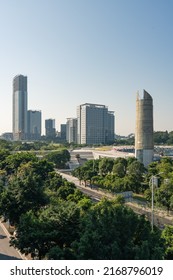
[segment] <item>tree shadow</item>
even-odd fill
[[[5,235],[0,234],[0,239],[3,239],[8,237]]]
[[[23,260],[21,258],[13,257],[15,256],[10,256],[0,253],[0,260]]]

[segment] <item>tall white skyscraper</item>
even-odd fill
[[[14,77],[13,82],[13,139],[16,140],[25,140],[27,137],[27,77],[22,75],[18,75]]]
[[[78,124],[77,134],[78,144],[109,144],[114,142],[114,112],[112,111],[108,111],[108,108],[104,105],[86,103],[79,106],[78,105],[77,112],[77,126]]]

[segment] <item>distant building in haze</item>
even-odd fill
[[[16,140],[26,140],[27,138],[27,77],[22,75],[18,75],[14,77],[13,82],[13,139]]]
[[[62,142],[66,142],[66,124],[61,124],[60,127],[60,134],[61,140]]]
[[[85,103],[77,107],[77,140],[78,144],[110,144],[114,142],[114,124],[115,120],[114,113],[113,111],[108,111],[108,107],[104,105],[96,104]]]
[[[153,100],[150,94],[144,90],[142,100],[139,96],[139,94],[137,94],[136,103],[136,122],[135,141],[135,157],[146,166],[153,161],[154,152],[153,131]]]
[[[45,122],[45,133],[47,138],[54,138],[56,136],[55,123],[55,119],[46,119]]]
[[[8,141],[12,141],[13,139],[13,133],[11,132],[6,132],[1,135],[1,139],[4,139]]]
[[[27,139],[30,140],[39,140],[41,137],[41,111],[36,111],[28,110],[28,125],[27,123],[28,130],[28,134]]]
[[[67,118],[66,129],[66,139],[68,143],[75,143],[76,145],[77,141],[77,118]]]

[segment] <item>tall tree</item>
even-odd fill
[[[52,152],[46,155],[45,157],[48,161],[53,162],[56,168],[66,168],[66,165],[67,163],[70,159],[70,152],[69,154],[68,150],[64,149],[63,150]]]
[[[162,238],[164,239],[165,243],[166,250],[165,251],[165,259],[169,260],[173,260],[173,226],[169,225],[171,226],[166,226],[162,233]]]
[[[105,176],[106,175],[110,172],[112,172],[112,170],[114,163],[114,159],[108,158],[102,158],[99,163],[99,172],[101,176]]]
[[[83,228],[81,232],[80,242],[75,244],[78,258],[81,259],[148,259],[163,259],[164,253],[164,247],[160,237],[160,231],[155,228],[155,230],[152,234],[151,230],[151,226],[149,222],[145,220],[144,216],[138,216],[131,210],[121,205],[115,201],[109,201],[105,199],[93,206],[88,213],[84,220]]]
[[[65,258],[62,256],[60,257],[60,251],[63,256],[65,254],[66,259],[71,259],[73,254],[75,259],[75,254],[70,253],[68,258],[67,251],[71,252],[71,245],[74,240],[78,239],[79,233],[79,224],[80,214],[79,209],[72,201],[64,202],[61,200],[60,202],[41,210],[39,214],[35,215],[31,210],[25,214],[21,216],[20,222],[17,227],[17,237],[12,239],[11,244],[18,248],[21,252],[26,254],[31,253],[33,257],[37,254],[40,259],[44,259],[51,249],[56,248],[56,258]],[[51,257],[52,259],[52,252]]]
[[[170,209],[173,209],[173,181],[169,180],[171,179],[164,180],[164,181],[159,188],[155,189],[155,195],[156,203],[160,205],[158,206],[162,206],[166,207],[166,208],[169,214]]]

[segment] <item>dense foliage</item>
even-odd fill
[[[126,159],[122,158],[113,159],[109,158],[102,158],[97,160],[90,160],[86,162],[83,166],[80,166],[73,171],[72,173],[75,177],[79,178],[80,181],[84,180],[85,186],[89,181],[89,184],[116,193],[127,191],[132,191],[138,193],[142,192],[145,188],[143,175],[146,171],[143,165],[134,158],[130,158]]]
[[[166,227],[162,232],[154,226],[153,232],[151,226],[144,216],[139,216],[124,205],[124,200],[119,198],[111,200],[103,199],[97,204],[84,194],[71,183],[62,178],[55,168],[64,168],[70,158],[68,150],[62,149],[48,153],[43,153],[43,157],[38,158],[35,152],[18,152],[12,153],[11,145],[7,145],[3,140],[0,152],[0,215],[16,227],[16,234],[11,240],[11,244],[17,248],[23,253],[30,254],[33,258],[46,259],[161,259],[173,259],[173,231],[172,226]],[[158,186],[155,190],[155,204],[168,210],[173,210],[173,161],[165,157],[159,162],[150,164],[147,169],[134,158],[122,158],[114,159],[102,158],[95,160],[89,160],[83,165],[74,170],[73,175],[92,187],[102,188],[114,193],[130,191],[144,195],[149,203],[151,196],[151,176],[156,174],[159,179]]]

